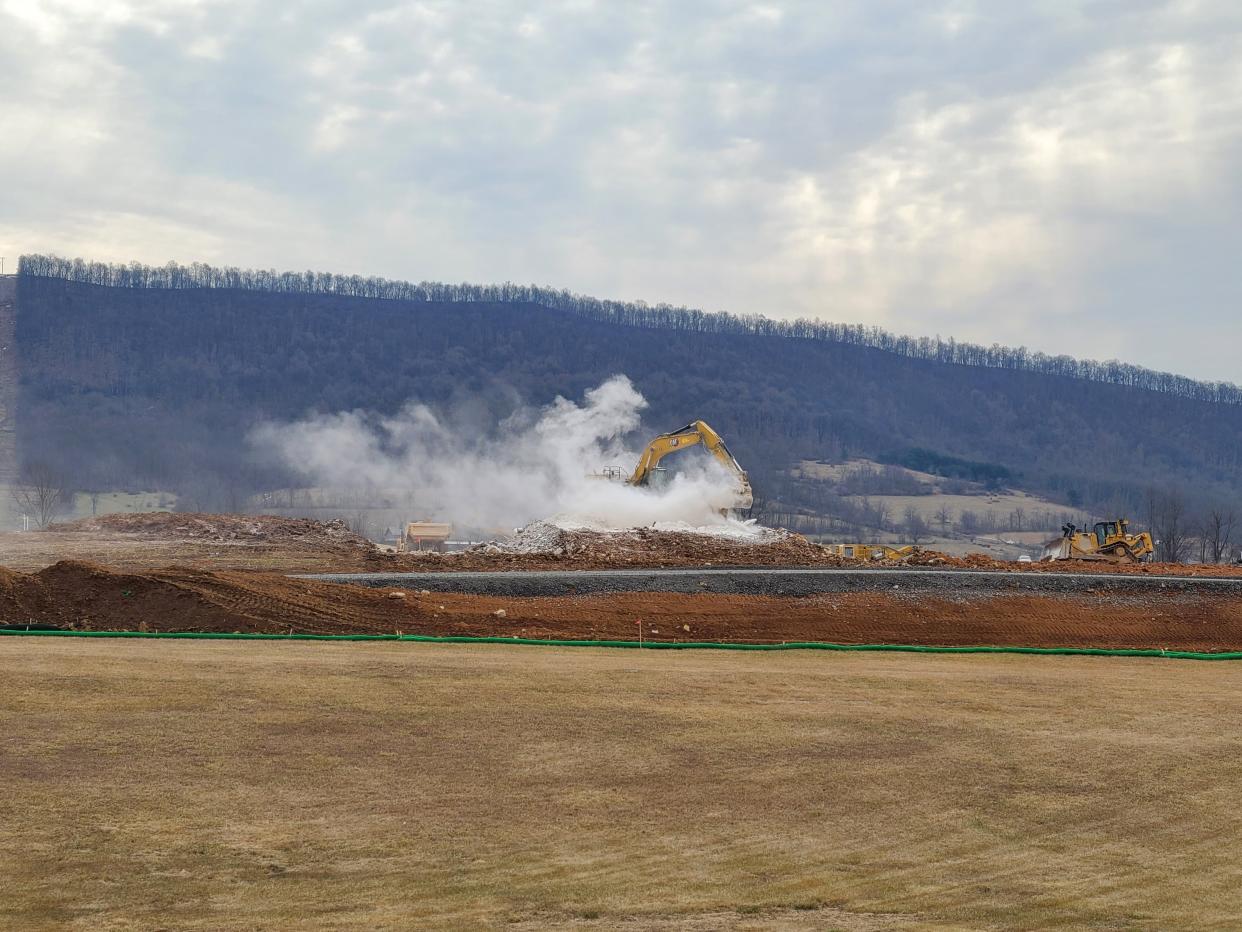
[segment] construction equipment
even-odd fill
[[[883,559],[901,560],[921,551],[917,545],[894,546],[882,544],[865,544],[851,543],[849,544],[827,544],[823,545],[828,551],[840,557],[859,560],[879,560]]]
[[[448,523],[419,521],[407,523],[397,544],[397,551],[401,553],[419,551],[429,549],[440,551],[444,550],[444,543],[452,533],[452,525]]]
[[[1119,563],[1135,563],[1149,559],[1154,552],[1154,542],[1149,532],[1143,532],[1133,536],[1128,531],[1129,523],[1125,518],[1096,522],[1091,530],[1079,529],[1073,524],[1063,525],[1061,538],[1050,541],[1045,545],[1041,561],[1071,560],[1101,561]]]
[[[624,481],[633,486],[646,486],[662,469],[660,463],[667,455],[701,444],[735,477],[734,499],[729,509],[735,511],[749,509],[753,504],[753,493],[746,473],[728,449],[723,440],[711,427],[700,419],[680,429],[657,436],[645,448],[632,474]]]

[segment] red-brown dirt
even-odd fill
[[[637,639],[665,640],[753,642],[814,641],[893,644],[1130,647],[1215,651],[1242,650],[1242,597],[1162,594],[1146,598],[1111,598],[1102,594],[997,596],[948,599],[859,592],[798,598],[642,593],[546,598],[516,598],[373,590],[246,571],[219,572],[174,568],[139,574],[116,573],[96,565],[66,561],[30,575],[0,570],[0,623],[11,626],[48,625],[85,630],[120,630],[309,633],[440,634],[578,639]]]

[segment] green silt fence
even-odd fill
[[[886,644],[842,644],[823,642],[792,642],[765,644],[742,643],[540,639],[490,636],[445,636],[389,634],[351,634],[333,635],[297,634],[46,630],[9,627],[0,629],[1,636],[166,639],[360,642],[410,642],[440,644],[500,644],[526,646],[580,647],[656,650],[693,650],[697,649],[759,651],[813,650],[845,652],[879,652],[945,654],[1012,654],[1164,658],[1191,660],[1242,660],[1242,652],[1204,652],[1149,649],[1115,649],[1097,648],[997,646],[941,646]]]

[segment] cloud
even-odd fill
[[[1242,11],[1223,1],[1040,7],[951,1],[937,4],[687,2],[683,4],[360,2],[271,7],[248,0],[158,1],[0,0],[0,81],[8,90],[0,158],[0,255],[47,249],[105,259],[176,260],[349,271],[419,279],[536,281],[608,297],[637,298],[782,317],[815,316],[1105,358],[1114,356],[1203,377],[1242,380],[1237,360],[1239,276],[1225,243],[1242,237]]]

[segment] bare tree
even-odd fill
[[[22,482],[12,488],[11,493],[14,502],[23,514],[29,515],[40,529],[45,529],[52,520],[66,509],[70,496],[63,477],[46,462],[34,462],[23,471]]]
[[[1231,539],[1236,519],[1235,512],[1214,506],[1203,518],[1199,530],[1204,559],[1209,559],[1213,563],[1220,563],[1231,554]]]
[[[929,529],[926,521],[918,510],[912,505],[908,505],[904,512],[904,529],[911,543],[917,545],[928,536]]]
[[[947,506],[942,505],[935,513],[933,517],[936,522],[939,526],[942,535],[947,535],[952,518]]]
[[[349,516],[344,519],[347,527],[356,534],[369,538],[371,537],[371,524],[369,515],[364,509],[357,509]]]
[[[1161,493],[1149,492],[1148,501],[1149,512],[1152,516],[1152,530],[1155,537],[1157,559],[1162,562],[1182,562],[1186,557],[1191,545],[1189,521],[1187,519],[1185,503],[1180,491],[1173,489]]]

